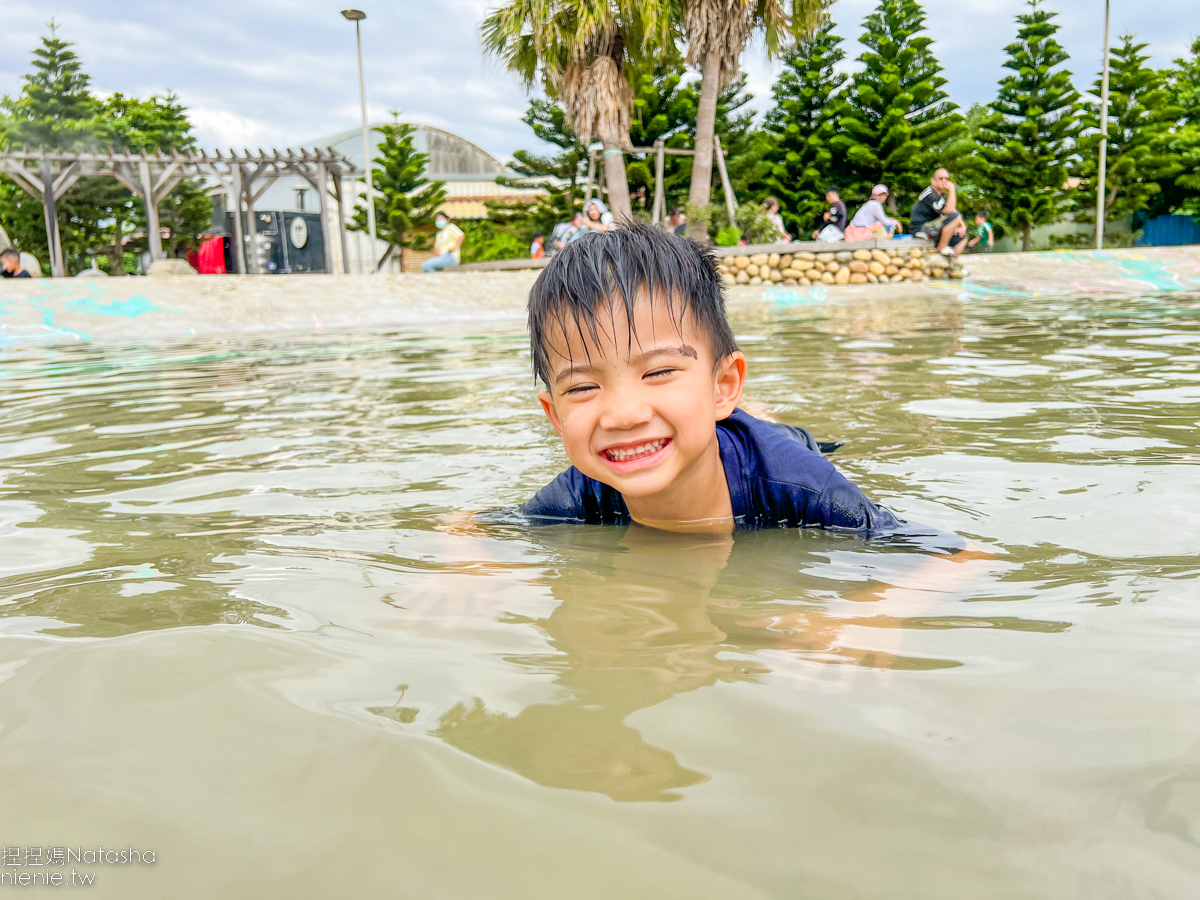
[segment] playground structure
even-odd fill
[[[118,180],[142,200],[146,208],[149,251],[153,261],[163,258],[158,207],[183,180],[194,177],[208,180],[210,193],[225,193],[229,209],[244,214],[233,216],[235,256],[239,273],[258,274],[257,253],[247,253],[247,243],[253,248],[256,238],[255,204],[276,180],[286,175],[299,176],[311,185],[317,194],[323,229],[329,227],[331,206],[334,210],[343,270],[348,273],[343,182],[361,173],[347,157],[330,149],[250,153],[190,151],[153,152],[67,151],[25,150],[0,151],[0,171],[43,205],[52,276],[66,276],[57,215],[57,203],[81,177],[112,177]],[[331,240],[325,239],[326,272],[335,272],[335,257]]]

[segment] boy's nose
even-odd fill
[[[653,417],[653,411],[649,404],[645,403],[637,390],[616,388],[606,392],[606,404],[599,422],[601,428],[610,431],[622,431],[629,430],[648,423]]]

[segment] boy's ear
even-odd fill
[[[728,417],[737,407],[741,400],[745,383],[747,362],[744,354],[739,350],[725,357],[719,364],[715,376],[716,421],[720,421]]]
[[[538,393],[538,398],[542,406],[547,417],[557,433],[561,436],[562,430],[557,410],[553,402],[552,394],[545,390]]]

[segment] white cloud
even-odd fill
[[[174,89],[191,109],[201,146],[284,146],[357,126],[359,110],[353,27],[338,14],[344,4],[335,0],[212,0],[200,5],[158,0],[55,0],[52,11],[41,0],[4,0],[4,54],[0,55],[0,93],[15,94],[51,11],[59,21],[61,36],[74,42],[98,91],[144,95]],[[370,118],[385,119],[390,108],[460,134],[499,156],[540,145],[520,119],[529,100],[515,77],[481,54],[477,23],[498,0],[441,0],[437,3],[371,3],[361,0],[369,18],[362,24]],[[928,27],[946,72],[952,97],[963,107],[993,97],[1006,45],[1016,33],[1013,16],[1025,8],[1018,0],[926,0]],[[1195,31],[1194,0],[1159,0],[1152,6],[1116,3],[1113,10],[1113,38],[1130,29],[1150,44],[1156,66],[1185,53]],[[1078,88],[1090,86],[1099,60],[1103,6],[1096,0],[1047,0],[1048,7],[1059,10],[1060,38],[1071,54]],[[839,0],[831,10],[851,60],[861,51],[855,40],[877,0]],[[767,62],[760,46],[751,46],[743,62],[758,109],[767,108],[778,63]]]
[[[259,119],[239,115],[226,109],[213,109],[201,106],[192,106],[189,111],[192,120],[197,132],[212,139],[202,142],[205,147],[214,146],[220,149],[231,148],[237,150],[275,145],[267,125]]]

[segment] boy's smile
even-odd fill
[[[646,467],[657,463],[660,453],[664,452],[672,439],[668,437],[646,441],[613,445],[602,450],[602,455],[619,471],[633,471],[639,468]]]
[[[716,422],[731,415],[741,396],[745,370],[744,356],[737,351],[715,365],[708,343],[686,316],[682,324],[664,301],[637,302],[631,330],[621,302],[597,319],[597,341],[583,328],[554,334],[550,388],[538,395],[549,418],[561,437],[569,460],[584,474],[620,491],[634,520],[659,527],[717,521],[732,527],[732,512],[716,434]]]

